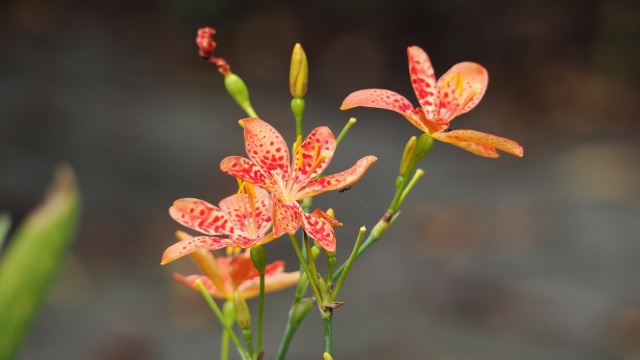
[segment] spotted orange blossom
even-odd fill
[[[217,250],[226,247],[233,247],[248,248],[254,245],[267,242],[275,238],[273,233],[267,233],[271,226],[271,203],[268,192],[248,184],[241,183],[239,193],[228,197],[222,200],[217,207],[199,199],[187,198],[176,200],[169,210],[171,217],[181,224],[204,233],[210,236],[199,236],[181,241],[167,248],[163,255],[162,260],[163,265],[199,249]],[[227,235],[227,238],[219,237],[215,235]]]
[[[378,159],[374,156],[367,156],[357,161],[353,167],[340,173],[316,178],[325,170],[332,158],[336,147],[335,137],[328,127],[318,127],[311,132],[303,142],[299,136],[293,148],[293,155],[290,159],[288,147],[282,136],[273,127],[263,120],[255,118],[247,118],[239,121],[244,128],[245,146],[249,158],[238,156],[231,156],[224,159],[220,165],[223,172],[263,188],[271,193],[273,212],[272,216],[275,235],[277,237],[285,233],[294,234],[300,226],[324,248],[329,251],[335,251],[335,235],[332,227],[341,224],[319,209],[310,214],[305,213],[297,201],[326,191],[339,189],[351,185],[361,178],[367,169]]]
[[[199,279],[211,295],[216,298],[232,300],[234,292],[239,292],[246,299],[258,296],[260,291],[259,282],[259,274],[247,252],[234,255],[215,258],[211,252],[208,252],[213,259],[216,269],[207,276],[201,275],[196,275],[184,276],[177,273],[173,275],[174,280],[184,284],[196,291],[201,292],[195,283]],[[300,275],[298,271],[292,272],[284,272],[284,267],[285,263],[282,261],[276,261],[267,265],[265,269],[265,292],[271,292],[279,290],[295,285],[298,281]]]
[[[451,122],[456,116],[468,112],[478,104],[485,92],[488,82],[488,73],[481,65],[471,62],[464,62],[456,64],[436,81],[433,68],[427,54],[419,46],[408,47],[409,68],[412,85],[421,107],[415,109],[410,101],[404,97],[392,91],[380,89],[369,89],[357,91],[349,95],[343,102],[341,109],[348,109],[359,106],[387,109],[400,113],[414,125],[435,139],[452,144],[478,155],[489,157],[498,157],[497,149],[521,157],[524,149],[517,143],[508,139],[472,130],[456,130],[448,131]]]

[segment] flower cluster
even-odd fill
[[[398,112],[425,134],[409,140],[404,150],[391,204],[365,240],[366,228],[361,228],[351,254],[346,262],[337,267],[335,227],[343,225],[333,217],[333,211],[311,210],[311,198],[327,191],[350,188],[378,159],[372,155],[361,158],[349,169],[330,175],[324,174],[342,138],[356,120],[349,120],[337,140],[327,126],[315,127],[303,141],[302,124],[308,81],[308,64],[301,46],[296,44],[292,56],[289,87],[292,97],[291,107],[296,123],[296,140],[290,147],[279,132],[267,122],[258,117],[249,100],[249,92],[241,78],[231,72],[229,63],[213,54],[217,44],[213,40],[214,29],[204,28],[199,31],[196,41],[200,56],[219,68],[228,92],[249,117],[239,120],[244,132],[246,156],[228,156],[220,162],[220,170],[238,181],[238,192],[221,200],[217,206],[196,198],[177,199],[169,209],[170,216],[180,224],[203,234],[195,237],[179,231],[179,241],[166,249],[162,257],[162,265],[189,254],[202,270],[202,275],[174,275],[175,280],[204,294],[225,330],[220,358],[227,359],[225,340],[233,340],[243,360],[255,360],[263,358],[262,337],[263,296],[266,292],[279,290],[297,284],[296,293],[289,315],[288,326],[276,359],[284,359],[291,337],[310,310],[313,302],[317,303],[324,324],[325,336],[325,359],[331,359],[331,318],[334,310],[342,305],[337,296],[354,261],[381,237],[398,216],[400,207],[424,172],[415,166],[428,154],[435,140],[449,143],[483,157],[498,157],[498,150],[522,157],[523,148],[512,140],[472,130],[450,130],[450,122],[456,117],[471,110],[479,103],[487,88],[489,74],[481,65],[465,61],[454,66],[437,80],[427,54],[418,47],[408,47],[410,79],[420,106],[416,108],[404,97],[392,91],[380,89],[358,90],[345,98],[341,110],[361,106],[386,109]],[[263,245],[284,235],[288,234],[300,263],[301,271],[285,272],[282,260],[267,264],[267,257]],[[245,299],[260,295],[257,348],[253,347],[251,320]],[[318,273],[315,261],[322,253],[326,257],[327,275]],[[231,308],[235,315],[221,312],[212,298],[225,299],[225,308]],[[246,344],[246,349],[238,340],[232,327],[236,323],[240,329]],[[216,257],[212,251],[225,248],[228,256]],[[294,235],[302,228],[303,235],[299,242]],[[302,298],[310,287],[313,298]]]

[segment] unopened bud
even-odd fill
[[[233,73],[230,73],[225,76],[224,81],[225,86],[228,92],[231,96],[243,110],[247,111],[247,108],[251,108],[248,89],[245,83],[240,77]]]
[[[407,143],[405,147],[401,161],[399,170],[399,174],[403,176],[407,176],[407,172],[410,171],[411,165],[413,161],[413,154],[414,150],[417,140],[416,136],[412,136]]]
[[[308,82],[308,65],[306,55],[301,45],[298,42],[294,47],[291,60],[290,75],[289,83],[291,95],[295,98],[302,98],[306,94]]]
[[[256,246],[251,247],[250,254],[254,266],[260,274],[264,274],[266,266],[267,260],[267,256],[266,252],[263,247],[259,245],[254,245]]]
[[[323,355],[323,360],[333,360],[332,356],[328,353],[326,351]]]
[[[250,329],[251,325],[251,316],[245,299],[239,292],[235,292],[233,301],[235,313],[235,318],[238,325],[240,329],[245,330]]]
[[[302,321],[313,307],[314,299],[312,298],[306,298],[293,305],[290,311],[289,317],[289,321],[290,325],[293,329],[297,329]]]
[[[414,154],[418,160],[419,160],[426,156],[430,151],[434,143],[434,138],[426,133],[420,136],[417,141],[414,150]]]

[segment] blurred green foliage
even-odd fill
[[[41,305],[52,282],[63,265],[70,246],[75,236],[80,214],[80,198],[74,174],[69,167],[62,167],[57,170],[54,182],[44,202],[31,213],[17,230],[0,261],[0,335],[0,359],[10,359],[15,357],[22,342]],[[5,237],[10,223],[8,215],[2,215],[0,219],[0,239]]]

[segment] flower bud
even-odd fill
[[[426,156],[430,151],[434,143],[434,138],[426,133],[420,136],[417,141],[414,150],[414,154],[418,160],[419,160]]]
[[[245,298],[237,290],[234,294],[233,305],[234,303],[235,317],[236,321],[240,329],[245,330],[250,329],[251,325],[251,316]]]
[[[299,302],[294,304],[290,311],[289,318],[289,324],[293,329],[297,329],[302,321],[313,307],[314,299],[312,298],[305,298]]]
[[[240,77],[233,73],[230,73],[225,76],[224,81],[226,89],[233,99],[237,102],[240,107],[246,111],[247,108],[251,108],[249,97],[249,93],[246,85]]]
[[[259,245],[256,245],[252,247],[251,246],[250,255],[253,262],[254,266],[260,274],[264,274],[266,266],[267,260],[267,256],[266,252],[263,247]]]
[[[327,352],[326,351],[323,355],[323,360],[333,360],[332,356]]]
[[[417,140],[416,136],[412,136],[407,143],[405,147],[401,161],[399,170],[399,174],[403,176],[407,176],[407,172],[411,169],[411,164],[413,161],[413,153]]]
[[[308,65],[306,55],[301,45],[298,42],[294,47],[291,60],[290,75],[289,83],[291,95],[295,98],[302,98],[306,94],[308,82]]]

